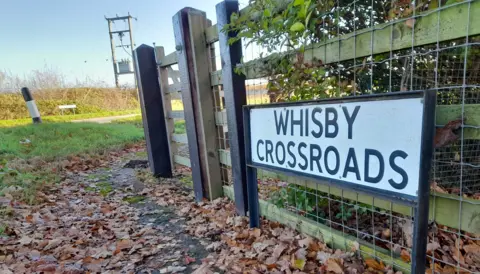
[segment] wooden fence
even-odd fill
[[[240,215],[246,215],[248,211],[245,178],[244,132],[241,107],[247,104],[248,94],[246,80],[267,77],[262,69],[262,59],[239,65],[244,55],[241,41],[231,44],[227,41],[236,34],[222,32],[224,25],[229,23],[231,14],[239,11],[238,1],[225,0],[216,6],[217,24],[213,25],[204,12],[189,8],[182,9],[173,17],[176,51],[166,54],[163,47],[155,47],[155,59],[158,71],[158,81],[168,146],[161,147],[166,153],[152,155],[150,160],[155,162],[155,157],[170,158],[170,171],[176,164],[191,167],[196,199],[200,201],[205,198],[213,199],[226,195],[232,198]],[[340,36],[306,48],[305,58],[316,58],[327,64],[334,64],[343,61],[448,41],[464,37],[473,37],[480,34],[480,1],[467,1],[445,8],[419,14],[414,28],[405,27],[405,19]],[[480,200],[456,194],[439,193],[432,189],[430,212],[430,219],[440,226],[475,235],[480,234]],[[324,239],[337,247],[349,248],[353,241],[347,236],[310,220],[261,201],[261,215],[300,229],[305,232]],[[367,195],[336,187],[327,182],[321,183],[295,178],[289,178],[279,174],[264,173],[268,176],[343,198],[408,217],[414,215],[411,208]],[[480,104],[464,102],[459,104],[437,106],[436,124],[440,127],[461,116],[467,121],[463,125],[461,140],[480,140]],[[139,59],[141,47],[135,53],[141,94],[148,94],[155,91],[153,82],[146,83],[144,77],[145,63]],[[367,254],[383,259],[386,251],[367,243],[361,243]],[[175,133],[175,119],[185,119],[186,134]],[[173,111],[171,101],[182,99],[184,111]],[[158,112],[149,112],[144,108],[149,102],[142,102],[144,122],[149,115],[158,115]],[[222,68],[217,68],[215,48],[218,43]],[[475,93],[479,83],[463,83],[463,89],[472,88]],[[235,66],[244,66],[245,75],[234,73]],[[188,153],[179,154],[178,146],[188,146]],[[406,267],[404,263],[396,259],[390,263]],[[480,170],[478,164],[470,163],[475,170]],[[173,65],[178,65],[178,70],[172,69]],[[465,16],[467,9],[471,16]],[[284,219],[277,214],[284,214]]]

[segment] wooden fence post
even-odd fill
[[[168,85],[169,87],[168,79],[169,77],[167,68],[159,66],[157,61],[165,57],[164,47],[155,47],[157,67],[158,69],[158,79],[160,86],[162,100],[165,119],[167,140],[168,140],[168,147],[172,170],[172,174],[174,167],[174,155],[176,151],[176,145],[172,142],[172,138],[174,133],[174,119],[168,116],[168,113],[172,111],[171,96],[168,92]]]
[[[234,72],[235,65],[240,63],[243,55],[242,50],[242,43],[239,41],[231,45],[228,42],[229,38],[237,36],[235,32],[226,33],[222,31],[224,26],[230,23],[231,13],[239,13],[239,4],[237,0],[226,0],[216,5],[217,20],[217,24],[219,36],[220,52],[222,64],[222,71],[223,87],[225,99],[225,104],[228,120],[228,129],[232,169],[232,173],[236,208],[238,214],[245,216],[248,209],[247,197],[246,178],[245,148],[244,139],[244,130],[242,108],[247,102],[246,98],[245,77]]]
[[[172,166],[169,148],[167,130],[160,86],[158,80],[157,69],[154,48],[143,44],[134,50],[134,60],[136,68],[135,73],[138,85],[145,136],[150,169],[155,176],[168,177],[172,177]]]
[[[215,109],[214,95],[211,86],[209,66],[209,52],[205,37],[205,32],[208,22],[204,12],[190,8],[184,8],[175,15],[173,19],[174,30],[180,75],[182,86],[182,96],[184,104],[187,132],[195,193],[198,201],[200,186],[203,186],[203,197],[214,199],[222,196],[223,192],[216,136]]]

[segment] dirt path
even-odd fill
[[[118,162],[109,169],[101,169],[87,175],[73,175],[72,179],[92,186],[99,183],[107,183],[112,185],[114,191],[126,193],[123,199],[128,201],[130,205],[140,212],[138,220],[138,224],[143,227],[151,227],[164,240],[169,242],[164,244],[165,248],[161,248],[161,251],[138,264],[135,269],[135,273],[174,273],[178,272],[187,273],[191,273],[201,264],[201,260],[207,257],[209,253],[205,248],[212,241],[204,240],[200,240],[190,235],[186,231],[186,218],[177,215],[174,208],[160,205],[146,195],[151,190],[137,178],[136,171],[145,167],[148,163],[141,158],[129,154],[124,161]],[[191,191],[190,189],[180,184],[176,186],[188,197]]]
[[[12,193],[0,199],[1,210],[7,210],[11,216],[7,219],[5,232],[0,234],[0,274],[19,273],[187,273],[192,273],[201,266],[202,262],[210,253],[205,248],[212,244],[212,240],[197,238],[187,231],[189,216],[180,216],[176,207],[171,204],[176,202],[189,203],[194,201],[191,190],[178,180],[173,179],[163,186],[148,185],[138,180],[138,173],[147,174],[143,152],[139,152],[120,156],[107,164],[108,168],[99,168],[83,172],[68,172],[62,183],[41,194],[40,205],[30,206],[10,200]],[[172,192],[182,197],[165,201],[162,197]],[[76,160],[80,170],[84,168],[82,161]],[[152,183],[158,183],[157,179],[150,177]]]
[[[90,122],[103,124],[104,123],[110,123],[113,121],[125,118],[135,117],[141,115],[139,114],[127,114],[129,115],[112,116],[106,117],[92,118],[86,119],[74,120],[71,122]]]

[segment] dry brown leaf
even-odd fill
[[[329,271],[338,274],[343,274],[344,272],[342,267],[339,262],[335,259],[331,258],[329,258],[326,263],[327,267],[327,271]]]
[[[307,237],[303,239],[298,241],[298,245],[303,248],[309,248],[311,244],[313,241],[313,239],[309,237]]]
[[[351,250],[352,252],[356,252],[356,251],[360,250],[360,244],[356,241],[354,241],[351,246]]]
[[[259,228],[255,228],[251,230],[250,229],[249,234],[250,236],[255,238],[259,238],[261,235],[261,230]]]
[[[43,264],[45,265],[40,265],[35,268],[35,271],[40,272],[54,272],[56,270],[57,266],[56,264]]]
[[[25,218],[28,223],[33,223],[33,215],[29,214],[31,215],[27,215]]]
[[[469,244],[471,245],[467,245],[463,246],[463,250],[468,253],[475,253],[480,254],[480,246],[476,244]]]
[[[213,274],[214,272],[210,270],[210,268],[208,264],[204,264],[201,266],[192,273],[193,274]]]
[[[382,232],[382,238],[385,239],[390,239],[391,234],[391,230],[387,228],[388,229],[384,229]]]
[[[281,243],[279,244],[275,247],[273,251],[272,256],[277,259],[281,256],[282,252],[288,247],[285,244]]]
[[[20,244],[23,245],[29,245],[33,240],[33,239],[27,236],[23,236],[19,241]]]
[[[332,254],[324,252],[325,251],[321,251],[317,253],[317,258],[316,258],[321,264],[325,264],[332,255]]]
[[[452,143],[456,141],[460,136],[456,133],[461,127],[463,123],[463,119],[459,119],[448,122],[443,128],[438,128],[436,129],[436,133],[434,139],[434,144],[435,148],[443,147]]]
[[[379,262],[376,260],[372,258],[368,258],[364,260],[367,267],[373,270],[377,270],[382,271],[385,269],[383,262]]]
[[[441,247],[439,243],[437,242],[431,242],[433,243],[428,243],[427,246],[427,253],[430,253]]]
[[[47,245],[43,248],[44,251],[49,250],[57,247],[65,240],[62,238],[56,238],[58,239],[49,240]]]
[[[411,256],[409,252],[407,250],[403,249],[402,250],[400,256],[403,261],[409,263],[411,260]]]
[[[406,26],[413,29],[415,23],[415,19],[411,18],[409,19],[407,19],[405,23]]]
[[[448,191],[444,190],[442,187],[438,186],[437,182],[433,181],[430,186],[430,189],[438,193],[448,194]]]
[[[113,254],[115,255],[119,253],[123,250],[130,249],[132,247],[133,243],[131,240],[127,239],[123,239],[119,241],[118,241],[116,245],[116,248]]]

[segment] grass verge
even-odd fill
[[[132,123],[116,123],[106,124],[84,123],[46,123],[38,125],[34,125],[0,128],[0,196],[6,196],[32,204],[36,203],[43,189],[59,181],[59,171],[51,167],[59,163],[71,156],[90,154],[124,148],[126,144],[136,143],[144,138],[143,129]],[[107,195],[110,190],[107,185],[100,185],[99,189],[102,195]]]
[[[105,117],[122,115],[133,114],[137,114],[141,112],[137,109],[137,110],[112,111],[108,111],[93,113],[70,115],[45,116],[42,117],[43,122],[47,123],[62,122],[67,122],[75,120],[79,120],[83,119]],[[32,125],[32,118],[27,118],[25,119],[4,120],[0,120],[0,128],[5,127],[11,127],[27,125]]]
[[[16,157],[26,159],[37,156],[47,160],[70,155],[93,152],[97,150],[110,149],[138,141],[144,138],[143,131],[134,125],[126,123],[122,124],[115,123],[109,124],[79,123],[45,123],[45,124],[6,128],[0,128],[0,158]]]

